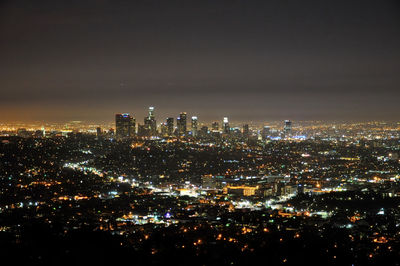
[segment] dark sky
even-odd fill
[[[0,121],[27,120],[112,120],[115,112],[131,112],[141,121],[148,106],[156,106],[156,116],[160,119],[186,111],[204,121],[229,116],[231,120],[245,120],[262,121],[286,119],[301,120],[317,119],[336,120],[398,120],[400,111],[400,1],[349,1],[292,1],[286,0],[264,1],[209,1],[203,0],[161,1],[52,0],[4,1],[0,1]]]

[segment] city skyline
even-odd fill
[[[0,243],[3,261],[12,261],[14,265],[113,265],[185,265],[198,266],[264,265],[397,265],[400,260],[400,3],[396,0],[336,0],[332,1],[306,0],[298,1],[260,0],[129,0],[5,0],[0,2]]]
[[[255,114],[253,117],[249,115],[248,119],[240,119],[241,115],[232,116],[221,110],[221,112],[210,115],[204,114],[201,112],[193,112],[179,111],[175,113],[170,111],[160,110],[156,107],[152,107],[144,106],[140,111],[134,112],[127,110],[129,109],[116,110],[112,113],[108,113],[103,117],[96,119],[89,117],[84,114],[76,115],[69,117],[62,116],[54,118],[46,119],[44,117],[32,119],[8,119],[0,118],[0,123],[4,124],[23,123],[29,124],[30,123],[54,123],[58,124],[80,122],[78,123],[91,124],[106,124],[115,122],[115,115],[120,114],[126,114],[132,116],[132,118],[136,120],[138,119],[137,124],[146,124],[146,119],[149,118],[149,113],[148,108],[157,108],[156,115],[152,116],[156,119],[157,128],[161,126],[168,118],[179,119],[180,113],[186,113],[189,119],[195,117],[200,119],[200,124],[207,124],[211,126],[214,122],[223,123],[224,118],[229,117],[229,121],[235,124],[245,124],[247,123],[257,125],[272,123],[279,123],[286,120],[295,121],[302,123],[318,122],[335,123],[351,123],[386,122],[391,123],[399,121],[395,118],[391,119],[381,119],[367,118],[363,119],[349,118],[340,119],[339,117],[330,119],[312,118],[294,119],[295,115],[287,116],[281,115],[273,117],[269,115],[264,115],[264,116]],[[258,120],[257,117],[261,117]],[[145,119],[144,122],[141,120]]]
[[[337,1],[323,4],[316,1],[303,3],[224,1],[181,4],[178,0],[159,3],[155,1],[74,1],[64,2],[42,1],[31,4],[26,2],[3,1],[1,5],[0,40],[1,71],[0,78],[0,121],[30,121],[35,120],[58,121],[78,120],[111,121],[113,113],[128,112],[143,118],[146,106],[155,105],[168,116],[184,111],[191,114],[201,114],[202,119],[210,121],[217,119],[219,114],[231,117],[238,121],[293,120],[395,120],[399,118],[400,50],[400,22],[398,18],[399,4],[395,1]]]

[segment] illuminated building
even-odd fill
[[[144,125],[138,124],[138,136],[142,137],[150,135],[149,134],[149,132],[146,126],[147,125]]]
[[[186,136],[187,128],[187,116],[186,112],[182,112],[178,118],[177,121],[177,126],[178,136],[183,137],[181,136]]]
[[[197,116],[192,116],[191,125],[192,136],[195,137],[199,136],[198,135],[198,121]]]
[[[40,138],[44,137],[44,133],[43,130],[36,130],[34,133],[34,137],[39,138]]]
[[[167,118],[166,122],[167,126],[167,132],[168,136],[172,136],[174,132],[174,118],[170,117],[171,118]]]
[[[223,133],[225,134],[229,134],[230,132],[230,128],[229,124],[228,117],[224,117],[223,120]]]
[[[284,133],[285,137],[290,137],[292,132],[292,122],[289,120],[285,120],[284,123]]]
[[[161,123],[160,129],[162,137],[163,136],[168,136],[168,130],[167,123]]]
[[[213,182],[213,178],[212,175],[203,175],[202,178],[202,188],[204,189],[213,188],[214,186]]]
[[[230,129],[230,133],[231,133],[233,137],[238,138],[240,138],[242,135],[242,131],[241,133],[240,127],[234,127]]]
[[[110,138],[114,138],[115,136],[115,132],[113,128],[110,128],[108,131],[108,135]]]
[[[264,126],[262,132],[262,138],[263,140],[267,139],[270,135],[270,127],[268,126]]]
[[[249,126],[250,125],[247,124],[243,125],[243,129],[242,131],[243,137],[248,138],[250,134],[249,130]]]
[[[208,134],[208,127],[206,126],[202,126],[199,131],[199,136],[202,137],[206,137]]]
[[[116,138],[120,140],[126,138],[128,138],[134,136],[135,132],[136,122],[134,118],[127,113],[123,113],[125,114],[116,114],[115,116],[116,130]]]
[[[217,122],[213,122],[211,128],[213,131],[218,131],[219,129],[219,123]]]
[[[24,128],[19,128],[17,131],[17,135],[20,137],[24,137],[24,138],[29,136],[30,133]]]
[[[223,190],[224,194],[233,194],[247,196],[251,196],[255,195],[256,191],[259,187],[258,186],[254,187],[248,186],[226,186]]]
[[[157,135],[157,130],[155,117],[154,112],[154,107],[149,107],[149,112],[147,117],[145,117],[144,122],[145,126],[147,130],[147,134],[150,136],[153,136]]]
[[[102,135],[102,131],[100,127],[97,127],[96,130],[96,135],[97,137],[101,137]]]

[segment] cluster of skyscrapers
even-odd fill
[[[116,132],[115,133],[116,138],[120,140],[136,136],[143,137],[152,137],[156,136],[171,137],[192,137],[196,138],[209,133],[213,135],[222,133],[224,135],[229,135],[236,132],[230,126],[228,117],[223,118],[221,130],[219,122],[213,122],[211,125],[211,130],[206,126],[199,127],[198,116],[191,116],[191,122],[189,130],[188,128],[187,113],[182,111],[176,119],[176,128],[173,117],[167,118],[165,122],[161,123],[158,131],[154,110],[154,107],[149,107],[148,114],[144,119],[144,123],[136,125],[136,119],[128,113],[118,114],[115,115]],[[285,136],[291,136],[292,124],[290,120],[285,120],[284,131]],[[244,124],[240,134],[244,137],[249,137],[251,133],[248,124]],[[266,126],[260,133],[264,137],[270,135],[270,128]]]
[[[167,118],[165,122],[161,123],[160,128],[160,133],[157,129],[157,126],[154,111],[154,107],[149,107],[148,115],[144,119],[144,124],[139,124],[136,131],[136,119],[128,113],[118,114],[115,115],[116,133],[116,139],[122,139],[127,138],[135,136],[157,136],[161,134],[163,136],[173,136],[184,137],[190,135],[194,137],[198,137],[198,120],[196,116],[191,117],[191,127],[188,131],[187,124],[187,112],[181,112],[176,120],[176,129],[174,123],[174,118],[172,117]]]

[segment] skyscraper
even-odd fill
[[[148,115],[149,116],[145,117],[144,122],[146,128],[149,136],[153,136],[157,135],[157,129],[155,117],[154,112],[154,107],[149,107],[149,110]]]
[[[174,118],[172,117],[168,117],[167,120],[167,134],[168,136],[172,136],[174,133]]]
[[[263,140],[268,139],[266,138],[270,136],[270,127],[268,126],[264,126],[262,132],[262,138]]]
[[[154,107],[149,107],[149,113],[148,117],[151,119],[155,119],[154,111]]]
[[[167,123],[165,122],[163,123],[161,123],[160,128],[160,132],[163,137],[168,136],[168,130]]]
[[[284,123],[284,133],[285,137],[290,137],[292,133],[292,122],[289,120],[285,120]]]
[[[211,128],[213,131],[218,131],[219,129],[219,123],[216,121],[212,123]]]
[[[101,127],[97,127],[96,130],[96,137],[98,138],[102,136],[102,131]]]
[[[225,134],[229,134],[230,132],[230,128],[228,120],[228,117],[224,117],[223,120],[223,133]]]
[[[192,116],[191,125],[192,136],[195,137],[199,136],[198,135],[198,121],[197,116]]]
[[[186,112],[181,112],[178,118],[177,119],[177,124],[178,136],[183,137],[181,136],[186,136],[187,128],[187,116]]]
[[[204,138],[205,137],[208,135],[208,127],[206,126],[202,126],[199,131],[199,136]]]
[[[166,121],[167,125],[167,132],[168,136],[173,136],[174,130],[174,118],[170,117],[169,118],[168,117]]]
[[[116,114],[115,116],[116,130],[116,138],[120,140],[134,136],[135,132],[136,122],[134,118],[127,113],[123,113],[125,114]]]
[[[249,132],[250,134],[249,130],[249,126],[248,124],[244,124],[243,127],[243,132],[242,130],[243,137],[248,138],[249,136]]]

